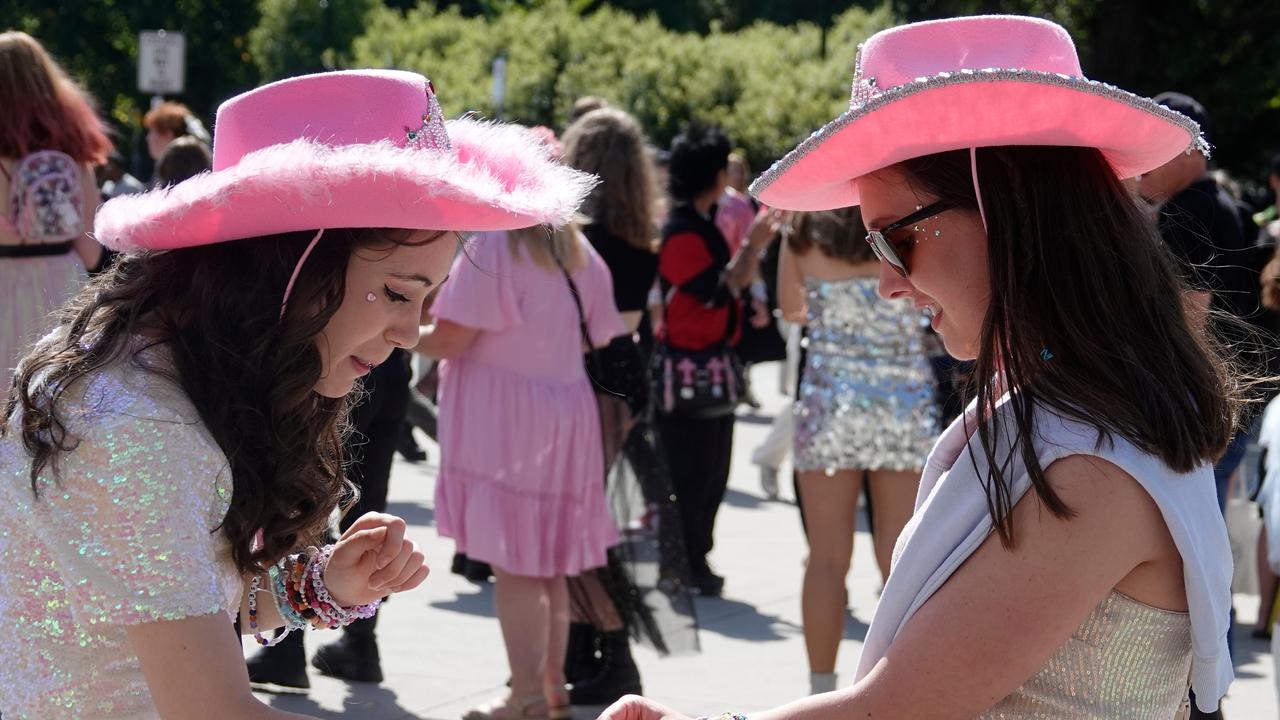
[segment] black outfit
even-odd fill
[[[659,255],[647,249],[640,248],[613,234],[602,224],[592,223],[581,228],[584,234],[609,268],[612,275],[615,306],[619,312],[642,311],[647,308],[647,298],[658,272]]]
[[[724,283],[724,271],[731,257],[728,244],[714,222],[688,204],[676,205],[663,229],[663,245],[659,261],[659,277],[666,299],[662,341],[686,350],[701,350],[738,339],[741,315],[738,302]],[[713,546],[714,523],[727,488],[735,418],[733,414],[720,417],[687,417],[676,414],[656,413],[656,424],[668,461],[677,498],[693,582],[706,594],[718,594],[721,580],[713,574],[706,558]]]
[[[1192,286],[1212,293],[1212,308],[1228,312],[1238,317],[1246,317],[1257,311],[1257,281],[1249,267],[1249,253],[1234,200],[1210,177],[1205,177],[1193,183],[1170,199],[1160,208],[1158,221],[1161,237],[1177,259]]]
[[[642,693],[640,676],[629,649],[631,639],[646,641],[662,654],[697,649],[696,619],[690,592],[689,568],[670,474],[654,430],[647,392],[630,392],[625,399],[633,426],[606,460],[606,489],[620,525],[628,527],[620,544],[610,549],[607,566],[569,579],[568,587],[573,616],[565,668],[572,704],[600,705],[612,703],[623,695]],[[592,223],[583,231],[612,273],[615,306],[622,312],[646,310],[649,291],[657,275],[658,254],[634,246],[610,232],[603,225]],[[647,388],[648,348],[626,335],[614,339],[610,347],[596,354],[602,376],[622,382],[625,387]],[[602,415],[602,433],[606,438],[620,433],[619,418],[611,415],[608,420]],[[610,364],[610,358],[622,359],[623,351],[640,356],[639,364]],[[615,615],[623,620],[624,630],[609,630],[607,618]],[[645,372],[644,378],[624,378],[622,373]],[[604,588],[604,596],[591,590],[596,586]]]

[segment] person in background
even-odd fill
[[[99,184],[101,197],[104,202],[116,196],[141,192],[145,191],[145,185],[126,170],[127,165],[122,155],[113,148],[103,163],[96,168],[96,177]]]
[[[177,138],[190,135],[207,145],[211,144],[211,138],[201,122],[187,106],[173,101],[160,102],[143,116],[143,126],[147,130],[146,139],[148,152],[152,160],[158,161],[169,143]]]
[[[778,273],[779,303],[784,319],[807,327],[807,351],[794,413],[794,462],[809,549],[803,584],[802,607],[812,694],[836,689],[835,662],[844,627],[846,577],[850,568],[860,495],[867,489],[876,561],[883,579],[888,580],[894,543],[912,512],[924,461],[940,430],[935,382],[925,347],[926,316],[904,300],[885,300],[878,296],[879,263],[865,239],[866,231],[856,207],[796,214],[784,241]]]
[[[212,168],[212,157],[207,144],[190,135],[177,138],[170,142],[157,160],[155,171],[155,182],[158,187],[166,187],[174,185]]]
[[[739,338],[742,309],[740,296],[758,274],[760,254],[777,237],[780,221],[777,212],[758,217],[735,253],[714,222],[715,204],[727,186],[728,138],[718,129],[691,127],[674,139],[670,155],[669,192],[673,206],[662,232],[663,239],[659,259],[659,276],[663,297],[663,324],[657,343],[679,353],[698,353],[729,347]],[[667,407],[661,403],[656,424],[673,476],[694,586],[704,595],[719,596],[725,579],[712,571],[707,558],[713,546],[715,519],[727,486],[732,448],[734,423],[733,404],[727,403],[711,412],[684,413],[676,406]]]
[[[584,96],[577,99],[572,106],[568,120],[568,125],[571,125],[583,116],[596,110],[611,107],[610,103],[603,98],[596,96]]]
[[[454,539],[458,553],[490,565],[496,578],[494,598],[511,672],[510,693],[466,712],[465,720],[516,720],[533,717],[567,720],[571,711],[564,671],[570,612],[566,578],[607,565],[607,549],[618,542],[618,533],[605,500],[603,446],[597,402],[583,362],[584,331],[595,347],[603,347],[627,329],[614,306],[610,271],[576,227],[551,232],[544,228],[478,235],[455,261],[430,310],[433,323],[425,329],[416,351],[441,360],[438,411],[441,460],[436,490],[436,519],[440,535]]]
[[[50,314],[74,294],[86,280],[86,272],[99,266],[104,250],[88,233],[101,198],[93,168],[105,162],[113,148],[90,97],[76,84],[33,37],[20,31],[0,32],[0,158],[0,289],[0,392],[8,391],[15,364],[30,345],[51,328]]]

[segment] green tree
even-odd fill
[[[38,39],[97,99],[105,114],[125,131],[122,138],[126,142],[138,125],[141,112],[147,108],[147,96],[136,89],[138,31],[158,29],[185,32],[186,44],[186,91],[174,97],[208,119],[221,101],[258,83],[258,73],[248,49],[248,32],[258,21],[258,0],[65,0],[55,3],[44,0],[0,0],[0,15],[12,28],[26,31]]]
[[[495,113],[491,95],[493,59],[507,58],[505,119],[562,128],[575,98],[596,94],[635,114],[656,144],[663,146],[690,120],[720,123],[757,168],[772,161],[848,105],[847,89],[857,42],[894,22],[886,7],[870,12],[853,7],[834,19],[828,32],[829,53],[822,57],[822,33],[818,25],[806,22],[787,27],[760,21],[731,34],[714,24],[707,35],[669,30],[654,13],[642,18],[606,5],[581,15],[578,6],[565,0],[549,0],[526,6],[515,6],[496,16],[468,15],[455,5],[441,9],[426,3],[406,12],[382,7],[370,13],[365,34],[352,43],[353,61],[362,66],[411,68],[431,77],[450,116],[471,110],[488,117]]]
[[[249,35],[249,46],[262,78],[268,80],[340,68],[348,66],[351,42],[363,32],[366,15],[378,4],[377,0],[261,0],[261,20]]]

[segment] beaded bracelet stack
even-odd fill
[[[247,600],[250,630],[258,643],[264,646],[275,645],[293,630],[308,627],[336,629],[375,615],[381,600],[344,609],[333,599],[324,583],[324,574],[333,551],[333,545],[319,549],[310,546],[306,551],[292,554],[279,563],[268,568],[269,588],[263,588],[261,576],[255,574],[250,582]],[[258,630],[257,596],[258,592],[270,592],[276,603],[277,610],[284,621],[284,631],[273,638],[266,638]]]

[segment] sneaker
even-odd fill
[[[263,648],[246,660],[251,688],[259,691],[280,694],[295,694],[304,695],[309,692],[310,684],[307,675],[302,632],[294,631],[277,645]]]
[[[764,465],[760,465],[760,481],[762,490],[768,499],[775,500],[779,498],[778,472],[776,468],[771,467]]]

